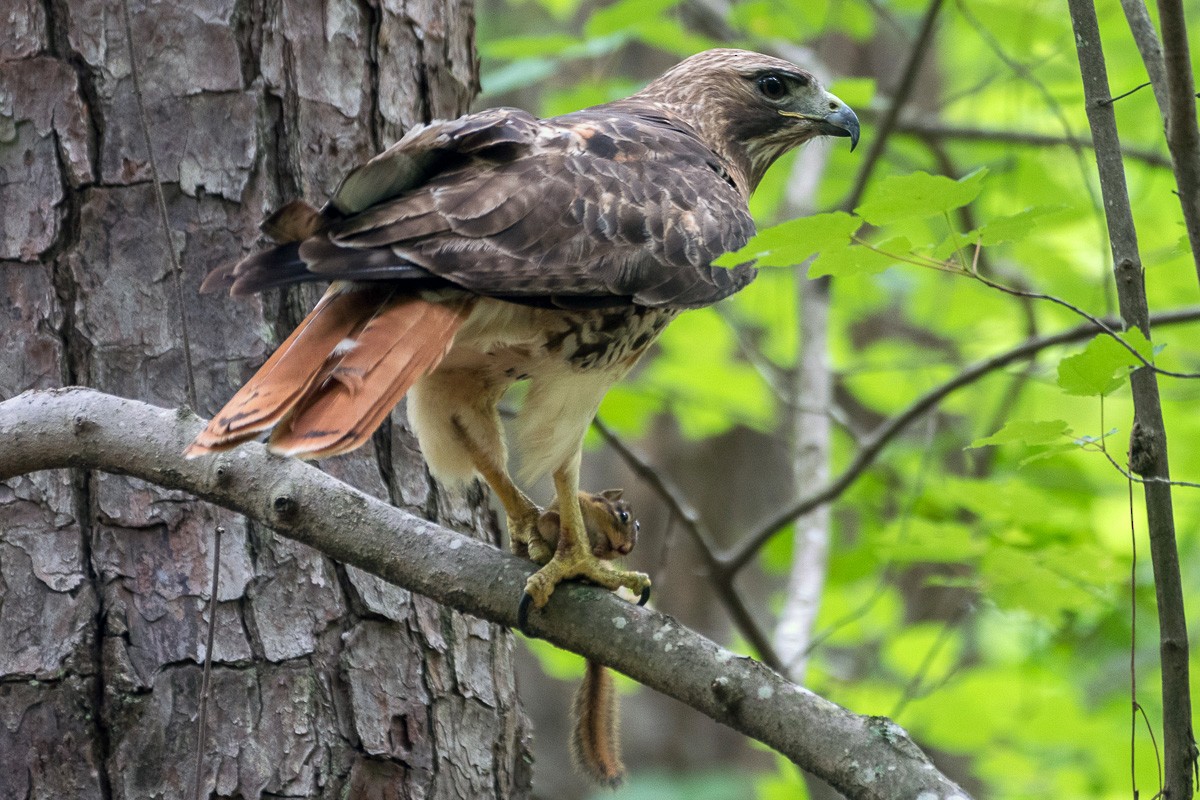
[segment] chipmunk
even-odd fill
[[[617,788],[625,776],[625,769],[620,757],[618,718],[614,683],[610,672],[601,664],[587,660],[583,679],[573,702],[571,748],[574,761],[584,775],[609,788]],[[623,489],[609,489],[596,494],[579,492],[579,501],[593,554],[599,558],[609,560],[629,553],[636,544],[640,524],[633,516],[627,503],[622,498]],[[552,505],[540,514],[537,525],[538,542],[530,542],[531,557],[552,555],[558,544],[561,520],[557,508]],[[546,547],[546,553],[535,552]]]

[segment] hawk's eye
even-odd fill
[[[780,99],[786,95],[787,91],[786,85],[782,79],[776,75],[772,74],[761,76],[757,81],[757,86],[760,93],[769,99],[776,100]]]

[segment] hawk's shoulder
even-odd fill
[[[755,274],[749,267],[731,270],[710,266],[720,254],[741,247],[754,232],[744,194],[727,164],[681,119],[655,107],[624,101],[542,120],[515,109],[497,109],[419,128],[349,176],[330,203],[331,219],[324,236],[299,248],[311,272],[334,278],[387,278],[390,269],[400,275],[432,275],[481,295],[541,305],[582,306],[624,305],[688,307],[710,304],[742,288]]]

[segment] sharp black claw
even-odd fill
[[[529,609],[533,599],[529,593],[525,592],[522,595],[518,608],[517,626],[520,631],[527,636],[532,636],[528,626],[528,617]]]
[[[650,597],[651,588],[648,586],[642,590],[639,600],[637,604],[640,606],[645,606],[648,601]]]

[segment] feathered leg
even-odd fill
[[[409,393],[408,415],[432,474],[439,479],[451,483],[464,483],[477,474],[487,482],[504,508],[511,547],[516,554],[544,563],[550,559],[551,552],[535,535],[540,509],[512,481],[506,467],[508,456],[497,406],[508,385],[508,381],[494,381],[485,371],[444,366],[420,380]]]
[[[461,443],[470,453],[476,470],[492,489],[505,510],[511,548],[516,555],[529,558],[542,565],[551,559],[551,551],[536,533],[538,519],[542,511],[511,479],[502,460],[495,457],[499,451],[493,447],[482,447],[473,440],[466,426],[456,417],[454,421],[456,433]]]

